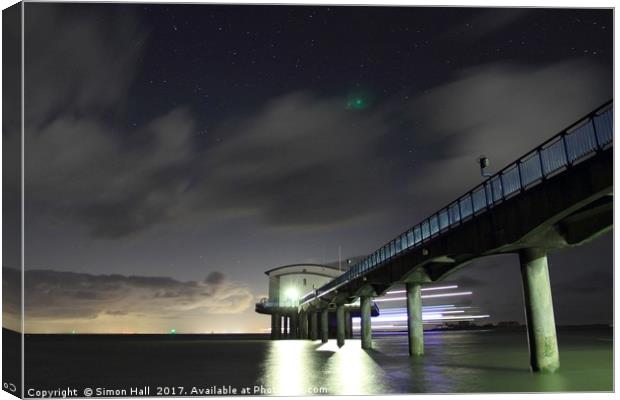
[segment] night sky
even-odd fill
[[[98,4],[26,4],[25,8],[25,37],[26,329],[33,332],[165,332],[174,327],[179,332],[254,332],[270,326],[268,318],[254,313],[254,303],[268,292],[265,270],[288,263],[337,261],[339,245],[344,259],[369,253],[482,181],[475,158],[483,153],[491,159],[491,170],[498,170],[612,97],[612,10],[439,8],[393,7]],[[557,324],[612,322],[612,239],[609,233],[593,243],[549,256]],[[473,301],[492,316],[491,321],[524,320],[518,257],[509,255],[478,260],[448,278],[474,291]]]

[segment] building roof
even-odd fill
[[[299,263],[297,264],[292,264],[281,266],[265,271],[265,274],[268,275],[273,272],[282,269],[293,267],[299,267],[304,266],[315,267],[328,268],[334,270],[338,270],[340,269],[336,266],[320,264],[306,263]],[[344,273],[344,268],[343,271]]]

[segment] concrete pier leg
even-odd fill
[[[328,315],[328,310],[326,309],[321,311],[321,339],[322,343],[327,343],[328,341],[329,333],[328,320],[329,322]]]
[[[308,316],[306,312],[304,312],[300,314],[301,325],[300,323],[300,327],[301,331],[300,338],[303,339],[308,339]]]
[[[353,338],[352,329],[352,319],[351,312],[347,310],[345,312],[345,335],[347,339],[351,339]]]
[[[272,314],[271,317],[271,325],[270,338],[271,340],[275,340],[277,338],[276,335],[276,316]]]
[[[278,340],[281,338],[281,316],[277,314],[274,314],[273,316],[275,324],[274,329],[275,327],[274,333],[275,333],[274,337],[277,341]]]
[[[422,311],[421,288],[421,284],[417,283],[406,283],[407,302],[408,324],[408,332],[409,354],[412,356],[424,355],[424,345],[423,326]]]
[[[555,372],[560,366],[553,306],[546,252],[541,249],[523,249],[519,253],[523,286],[524,301],[527,325],[529,347],[530,351],[530,363],[533,371],[548,372]]]
[[[298,314],[294,313],[291,317],[290,323],[291,337],[294,339],[298,339],[298,331],[299,333],[298,324]]]
[[[345,326],[344,305],[342,304],[337,306],[336,312],[337,316],[337,343],[338,347],[342,347],[345,343]]]
[[[290,317],[286,316],[284,318],[284,337],[287,338],[289,337],[289,325]]]
[[[318,339],[318,316],[316,311],[312,311],[310,314],[310,340],[314,341]]]
[[[361,341],[362,349],[372,349],[372,341],[371,318],[371,298],[367,296],[361,296],[360,299],[361,325]]]

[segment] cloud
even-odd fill
[[[127,92],[135,77],[142,52],[141,47],[148,34],[131,10],[127,8],[46,4],[39,4],[29,8],[25,21],[25,39],[28,44],[25,50],[25,72],[28,82],[25,86],[25,106],[27,128],[34,129],[60,114],[109,116],[110,112],[119,113],[128,102]]]
[[[223,138],[222,143],[206,152],[200,170],[207,171],[199,199],[211,199],[210,205],[220,209],[242,212],[252,212],[263,216],[269,224],[307,226],[343,223],[373,212],[373,205],[384,195],[380,189],[392,181],[387,173],[387,155],[381,151],[381,141],[389,129],[386,112],[380,109],[362,113],[346,110],[341,98],[321,98],[306,92],[296,92],[272,100],[264,108],[216,133]]]
[[[215,314],[236,314],[246,311],[252,304],[255,297],[246,286],[229,280],[220,271],[212,271],[203,282],[192,281],[184,282],[165,277],[155,277],[112,275],[98,275],[48,270],[27,270],[25,274],[25,314],[28,321],[34,323],[38,320],[90,320],[103,316],[123,316],[148,318],[181,318],[193,315],[206,317]],[[19,287],[19,271],[5,266],[4,270],[3,290],[6,294],[5,312],[15,314],[19,312],[19,296],[11,294]]]
[[[528,14],[530,10],[523,8],[492,8],[494,9],[476,10],[477,16],[463,23],[456,26],[451,30],[443,34],[448,40],[460,42],[471,42],[478,41],[485,37],[514,23],[515,23]]]
[[[197,144],[196,117],[189,108],[181,106],[167,111],[135,128],[109,122],[124,120],[127,107],[133,100],[130,88],[136,76],[148,33],[133,15],[78,7],[67,14],[62,7],[37,5],[28,20],[27,88],[26,141],[29,156],[25,161],[27,201],[30,213],[54,221],[72,222],[85,226],[93,237],[112,239],[125,237],[171,221],[222,216],[257,215],[273,225],[320,226],[354,221],[376,212],[374,206],[384,194],[379,189],[390,182],[386,160],[380,150],[382,138],[390,127],[385,109],[362,112],[347,110],[342,98],[322,98],[307,92],[290,93],[271,100],[262,108],[246,116],[225,121],[209,136],[222,141],[206,147]],[[54,32],[56,40],[49,42],[50,32]]]
[[[205,283],[215,285],[221,284],[225,279],[225,277],[223,273],[216,271],[214,271],[209,274],[205,279]]]
[[[173,197],[180,189],[181,182],[170,183],[166,176],[187,154],[189,133],[192,129],[192,120],[182,108],[171,110],[133,132],[113,122],[121,120],[132,98],[130,88],[137,72],[147,32],[132,13],[112,7],[71,6],[71,12],[66,12],[65,6],[38,4],[28,13],[26,27],[27,52],[25,70],[29,80],[26,86],[25,143],[29,156],[25,161],[27,201],[30,211],[60,220],[76,220],[89,227],[93,235],[103,237],[119,235],[148,226],[156,219],[165,218],[170,209],[163,210],[161,196]],[[49,40],[52,33],[55,39]]]
[[[174,217],[175,207],[189,181],[183,171],[192,155],[192,136],[194,132],[194,119],[187,108],[179,107],[166,111],[139,127],[130,129],[117,122],[126,119],[128,104],[134,102],[130,89],[137,73],[148,33],[131,12],[109,8],[71,6],[71,12],[65,12],[64,6],[37,4],[28,15],[26,35],[28,42],[25,67],[28,80],[26,87],[25,143],[29,156],[25,161],[26,187],[29,212],[62,221],[75,221],[86,226],[94,237],[119,237],[148,228],[154,224]],[[48,40],[53,31],[55,41]]]
[[[391,182],[386,155],[380,151],[381,140],[388,130],[386,113],[382,111],[360,114],[345,109],[338,98],[322,99],[307,93],[294,93],[276,99],[252,115],[215,132],[214,136],[223,138],[221,143],[202,150],[193,145],[194,118],[187,109],[177,108],[131,133],[131,143],[97,123],[65,115],[42,127],[30,142],[27,188],[33,207],[61,219],[69,218],[87,226],[93,236],[107,238],[123,237],[171,220],[227,215],[259,215],[272,225],[318,226],[353,221],[377,211],[374,205],[386,195],[380,188],[389,186]]]
[[[135,17],[107,11],[106,18],[98,18],[81,7],[79,23],[69,23],[61,8],[38,5],[28,25],[29,56],[26,70],[29,77],[26,140],[26,205],[34,220],[62,221],[84,226],[94,238],[119,239],[165,224],[196,220],[206,225],[210,218],[256,216],[269,226],[293,226],[300,229],[325,228],[403,214],[420,218],[480,180],[474,160],[481,153],[488,154],[495,169],[517,157],[611,96],[611,72],[588,61],[567,61],[540,67],[501,63],[473,67],[414,99],[410,107],[395,99],[361,110],[348,110],[345,98],[320,96],[308,91],[291,92],[269,100],[260,108],[222,122],[210,131],[207,141],[198,138],[196,112],[184,105],[167,110],[134,128],[113,124],[133,100],[131,85],[136,76],[147,34]],[[504,25],[521,16],[518,12],[495,24]],[[415,152],[400,154],[412,143],[403,141],[411,135]],[[50,31],[60,40],[48,41]]]
[[[452,80],[414,99],[409,114],[423,134],[416,136],[420,169],[411,176],[409,192],[416,198],[426,198],[429,205],[429,195],[442,203],[452,200],[463,191],[471,188],[481,180],[476,163],[477,156],[484,154],[490,158],[492,171],[501,168],[532,149],[605,101],[611,98],[612,79],[611,70],[585,60],[570,60],[542,66],[534,66],[504,63],[497,63],[475,67],[462,72]]]

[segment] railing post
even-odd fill
[[[520,159],[518,162],[517,160],[517,171],[519,179],[520,191],[523,191],[524,187],[521,170],[521,167],[522,163]]]
[[[504,200],[505,200],[505,195],[503,179],[504,174],[503,171],[498,174],[500,187],[501,195],[501,199]]]
[[[594,134],[594,137],[596,145],[596,149],[597,153],[599,151],[601,147],[598,139],[596,127],[594,120],[594,117],[596,114],[595,115],[591,117],[590,118],[590,122],[592,125],[592,130]]]
[[[492,186],[489,184],[488,186],[486,182],[483,182],[483,186],[485,197],[485,207],[488,211],[489,205],[488,187],[490,187],[492,192]],[[491,194],[492,196],[492,193]]]
[[[565,138],[566,134],[564,133],[560,135],[560,139],[562,142],[566,159],[566,166],[570,165],[571,163],[569,156],[566,142]]]
[[[539,147],[536,151],[538,158],[540,166],[541,172],[541,180],[544,180],[546,177],[544,166],[542,159],[542,153],[543,149]]]

